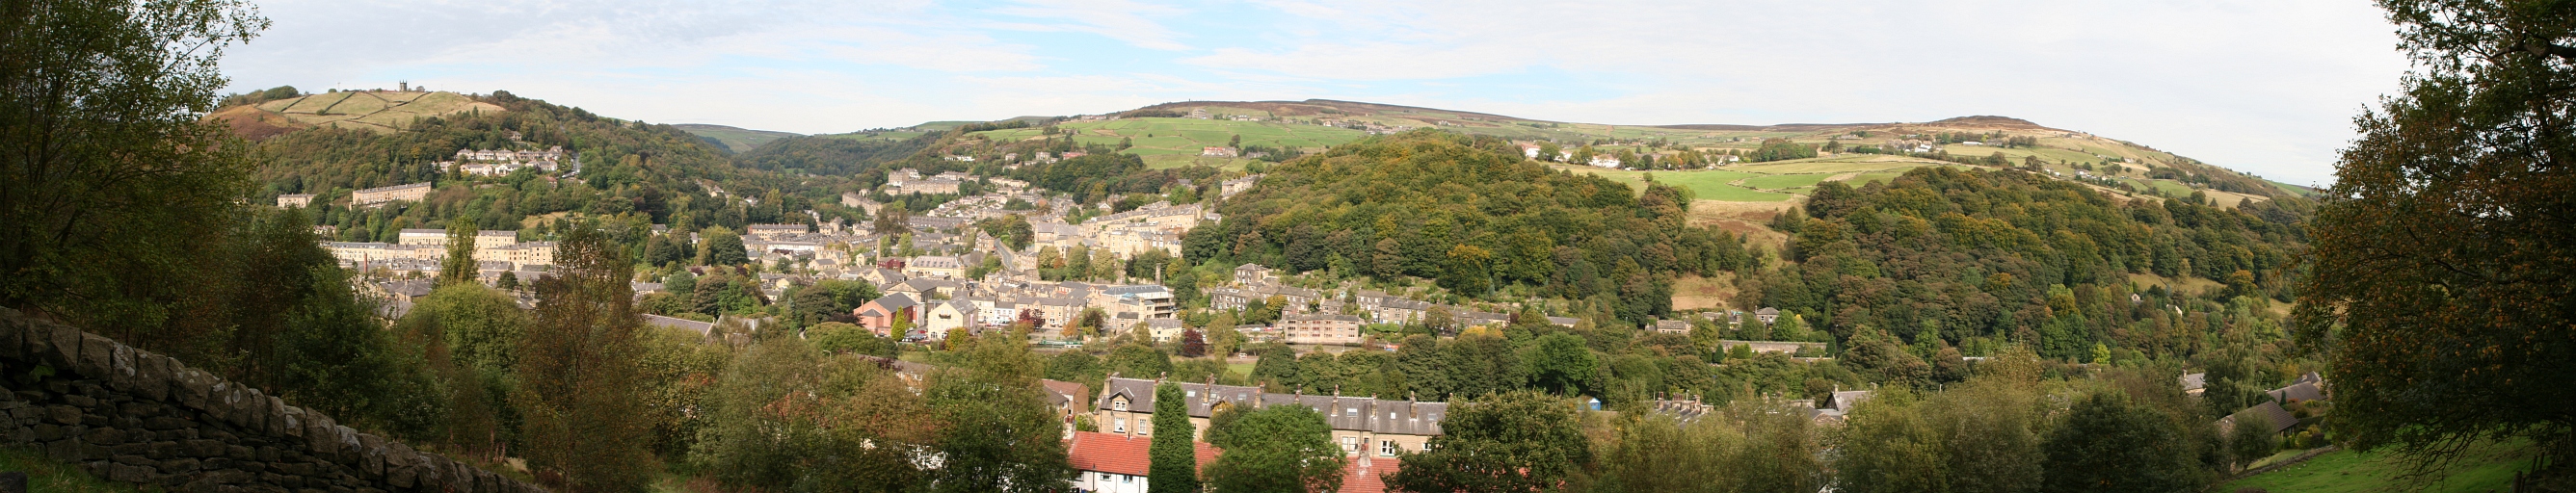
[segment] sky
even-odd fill
[[[223,67],[236,92],[290,84],[302,90],[394,88],[398,81],[467,93],[509,92],[617,117],[659,123],[702,123],[812,134],[907,126],[930,121],[1108,113],[1164,102],[1335,99],[1472,111],[1543,120],[1630,125],[1919,122],[1966,115],[2001,115],[2130,141],[2284,182],[2330,184],[2337,151],[2353,138],[2351,119],[2392,91],[2410,66],[2383,14],[2365,1],[1965,1],[1625,2],[1302,0],[1171,2],[1140,0],[851,1],[841,0],[267,0],[257,6],[274,24],[255,41],[229,49]]]

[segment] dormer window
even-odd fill
[[[1114,411],[1129,411],[1127,399],[1121,398],[1113,399],[1112,406]]]

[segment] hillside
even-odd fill
[[[530,229],[538,225],[532,219],[567,215],[612,216],[634,212],[638,220],[664,224],[723,225],[736,228],[748,223],[792,220],[783,211],[807,209],[828,200],[793,194],[754,205],[741,200],[708,200],[710,183],[741,196],[766,198],[787,185],[769,180],[766,173],[738,168],[719,146],[674,126],[641,124],[498,91],[488,95],[467,96],[451,106],[470,110],[415,120],[399,129],[330,123],[298,129],[249,128],[277,133],[263,136],[253,149],[264,161],[253,175],[267,194],[314,194],[315,221],[337,228],[336,241],[388,241],[401,228],[436,227],[454,218],[468,218],[487,229]],[[556,148],[567,152],[552,171],[531,167],[500,175],[479,175],[463,169],[456,154],[468,150],[543,151]],[[435,183],[435,191],[420,202],[370,208],[348,204],[354,190],[427,181]],[[300,108],[316,99],[308,96],[224,108],[216,114],[272,114],[256,108]],[[831,184],[816,184],[812,195],[822,197]]]
[[[208,115],[206,119],[222,121],[233,127],[236,133],[256,140],[308,128],[332,128],[385,133],[409,128],[414,122],[423,118],[473,113],[506,111],[503,107],[452,92],[394,91],[375,91],[335,92],[296,96],[221,109]]]
[[[746,152],[772,141],[784,138],[800,136],[801,134],[773,131],[744,129],[730,126],[705,124],[674,124],[673,127],[715,142],[734,153]]]
[[[1971,164],[2024,167],[2131,197],[2183,197],[2198,191],[2225,208],[2243,201],[2314,194],[2314,190],[2270,181],[2131,142],[2000,116],[1970,116],[1926,122],[1746,125],[1712,124],[1643,126],[1543,121],[1484,113],[1347,101],[1167,102],[1108,115],[1033,121],[1028,127],[970,132],[968,136],[999,143],[1064,135],[1077,146],[1128,146],[1121,151],[1142,157],[1154,168],[1199,165],[1241,167],[1253,159],[1199,156],[1203,147],[1242,147],[1244,153],[1311,153],[1369,136],[1427,127],[1518,142],[1554,144],[1566,155],[1641,156],[1658,164],[1682,154],[1748,156],[1773,139],[1825,151],[1808,158],[1718,166],[1705,172],[1703,166],[1659,164],[1625,166],[1655,170],[1705,200],[1775,202],[1795,200],[1820,181],[1846,181],[1856,186],[1920,167]],[[963,122],[935,122],[904,129],[855,132],[845,137],[898,140],[967,125]],[[1567,167],[1634,184],[1642,182],[1636,173],[1574,164]]]

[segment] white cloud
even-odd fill
[[[993,13],[1061,22],[1011,23],[1007,27],[1036,30],[1060,30],[1093,34],[1118,40],[1139,47],[1160,50],[1184,50],[1190,47],[1177,40],[1181,35],[1150,17],[1168,17],[1182,13],[1181,9],[1127,0],[1022,0],[1019,6],[990,9]]]
[[[277,0],[261,6],[278,22],[271,32],[226,60],[239,89],[275,85],[377,87],[403,79],[472,92],[499,89],[650,121],[697,121],[803,132],[828,132],[938,120],[1104,112],[1175,100],[1332,98],[1451,108],[1553,120],[1632,124],[1920,121],[1971,114],[2000,114],[2127,139],[2220,164],[2302,183],[2328,180],[2333,151],[2351,137],[2348,117],[2394,85],[2406,65],[2383,18],[2368,5],[2336,1],[2095,3],[1986,0],[1928,3],[1834,1],[1767,4],[1625,0],[1579,4],[1514,1],[1252,0],[1172,6],[1139,0],[1017,0],[998,5],[959,5],[922,0],[856,3],[821,0],[561,0],[547,1],[447,0],[396,3]]]

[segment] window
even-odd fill
[[[1128,411],[1128,402],[1123,398],[1112,399],[1112,405],[1114,411]]]
[[[1350,416],[1355,417],[1359,416],[1359,409],[1355,407],[1346,408],[1346,415]]]
[[[1124,475],[1120,475],[1119,479],[1121,483],[1132,483],[1135,476]]]
[[[1361,449],[1361,443],[1359,437],[1341,437],[1341,443],[1342,447],[1346,453],[1358,453]]]
[[[1126,418],[1118,418],[1114,420],[1113,433],[1126,433]]]
[[[1112,479],[1112,475],[1108,473],[1099,473],[1099,479],[1104,482]]]
[[[1380,456],[1392,457],[1398,454],[1401,450],[1401,445],[1390,440],[1381,440],[1378,452]]]

